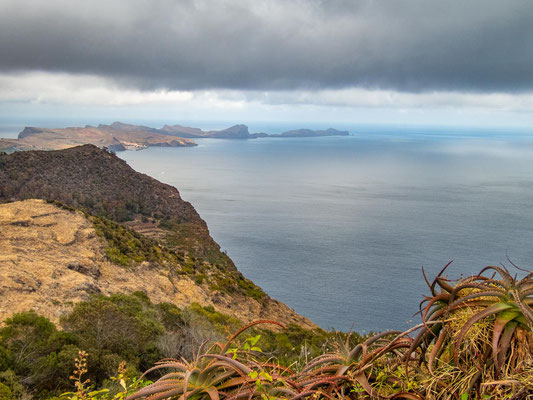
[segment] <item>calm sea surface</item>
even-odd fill
[[[196,148],[152,148],[137,152],[123,152],[119,154],[135,169],[178,188],[183,198],[191,202],[207,222],[213,237],[231,257],[242,272],[269,293],[325,328],[365,331],[406,328],[426,290],[421,273],[422,265],[431,277],[452,259],[449,277],[473,273],[486,265],[506,262],[506,252],[515,263],[530,269],[533,262],[533,138],[522,132],[489,131],[372,129],[368,127],[349,137],[262,139],[244,141],[203,139]]]

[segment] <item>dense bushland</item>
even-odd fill
[[[72,389],[73,382],[71,377],[75,359],[81,350],[85,351],[88,370],[82,378],[90,380],[90,386],[118,390],[117,381],[110,381],[123,361],[124,378],[131,380],[152,366],[157,361],[164,358],[178,358],[193,359],[201,347],[223,340],[229,333],[238,329],[243,323],[233,317],[217,312],[211,307],[203,307],[195,303],[182,309],[168,303],[153,304],[143,292],[136,292],[130,295],[94,296],[88,301],[76,304],[72,312],[61,318],[61,331],[46,318],[32,311],[17,314],[6,320],[0,331],[0,400],[6,400],[26,397],[47,398]],[[289,363],[300,363],[321,353],[334,334],[320,330],[308,331],[296,326],[291,326],[284,332],[264,331],[251,331],[253,335],[262,334],[261,343],[266,355],[282,359]],[[159,378],[159,373],[149,375],[151,379]]]

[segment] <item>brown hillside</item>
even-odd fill
[[[219,311],[231,314],[246,322],[259,318],[280,319],[294,322],[307,327],[314,326],[311,322],[300,316],[283,304],[273,300],[257,301],[243,295],[230,296],[226,294],[213,292],[208,285],[195,282],[194,277],[180,274],[181,264],[157,263],[145,261],[123,267],[111,263],[106,255],[106,249],[109,245],[103,237],[98,234],[93,220],[81,212],[67,210],[41,200],[28,200],[0,205],[0,293],[0,322],[16,312],[33,309],[57,323],[62,314],[72,309],[73,304],[86,299],[92,294],[132,293],[139,290],[145,292],[153,302],[171,302],[181,307],[196,302],[204,306],[211,305]]]

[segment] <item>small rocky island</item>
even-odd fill
[[[248,127],[242,124],[232,126],[222,130],[204,131],[198,128],[188,127],[177,125],[166,125],[159,129],[141,125],[132,125],[119,122],[115,122],[109,125],[105,125],[61,128],[54,129],[34,127],[25,127],[19,134],[17,139],[0,138],[0,151],[39,150],[58,150],[86,144],[92,144],[102,148],[107,148],[112,151],[139,150],[154,146],[161,147],[182,147],[197,146],[193,139],[201,138],[228,139],[284,138],[303,137],[336,136],[349,136],[349,131],[342,131],[331,128],[324,130],[301,129],[284,132],[280,134],[250,133]]]

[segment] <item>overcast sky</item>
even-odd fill
[[[533,0],[412,1],[408,0],[385,1],[271,0],[159,0],[82,1],[62,0],[0,0],[0,118],[32,116],[60,116],[126,118],[141,115],[178,122],[182,119],[273,120],[415,123],[497,124],[530,125],[533,121]]]

